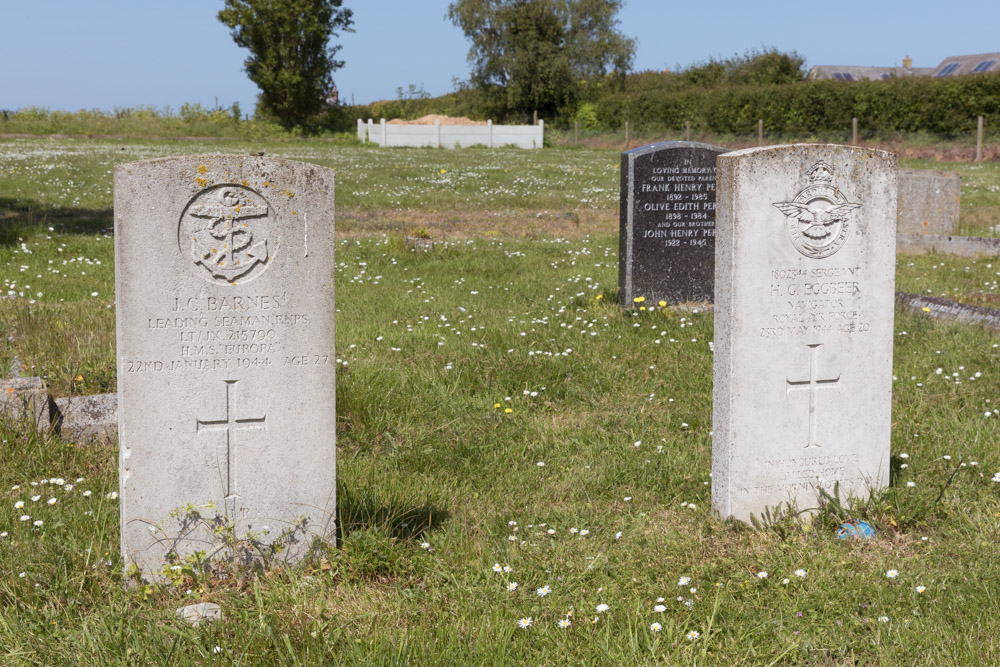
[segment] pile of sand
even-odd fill
[[[430,114],[417,119],[411,120],[394,119],[387,121],[387,124],[406,125],[434,125],[436,121],[440,121],[440,125],[457,125],[464,126],[487,125],[486,121],[475,121],[465,117],[452,117],[444,115]]]

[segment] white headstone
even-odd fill
[[[840,497],[862,497],[889,482],[897,159],[895,154],[846,146],[794,145],[751,149],[720,155],[717,164],[716,275],[714,384],[713,503],[719,514],[744,520],[790,501],[800,510],[817,507],[818,488],[831,491],[838,482]]]
[[[211,553],[221,545],[205,524],[219,517],[235,526],[235,537],[284,546],[277,558],[290,562],[302,556],[316,539],[333,539],[335,512],[334,171],[322,167],[259,156],[183,156],[117,166],[114,187],[122,552],[127,566],[136,565],[145,576],[156,576],[172,553],[182,558],[199,549]],[[202,521],[184,510],[196,507]]]

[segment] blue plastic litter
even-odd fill
[[[876,530],[870,525],[862,521],[857,520],[843,523],[838,529],[836,534],[839,539],[855,538],[862,539],[870,539],[876,536]]]

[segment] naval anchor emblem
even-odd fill
[[[861,207],[861,203],[851,203],[833,183],[834,178],[832,166],[820,161],[806,172],[810,184],[796,195],[792,201],[773,203],[775,207],[782,211],[788,219],[788,230],[794,247],[805,256],[818,259],[833,255],[843,246],[849,235],[853,211]]]
[[[265,271],[271,262],[277,246],[277,228],[270,206],[259,193],[240,185],[226,184],[206,189],[191,200],[181,217],[179,233],[179,245],[182,253],[188,252],[195,265],[203,268],[201,275],[209,281],[232,284],[251,280]]]

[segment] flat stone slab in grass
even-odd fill
[[[660,142],[623,152],[621,156],[620,234],[619,241],[619,297],[622,305],[632,306],[639,297],[653,304],[663,300],[670,304],[694,302],[711,303],[713,299],[715,250],[716,156],[727,151],[721,147],[691,142]]]
[[[39,428],[48,429],[50,422],[49,399],[46,386],[43,380],[38,377],[17,377],[7,380],[0,380],[0,415],[15,420],[30,418]]]
[[[117,437],[118,423],[118,394],[98,394],[94,395],[65,397],[54,399],[53,426],[64,440],[111,442]]]
[[[967,257],[1000,256],[1000,237],[971,237],[897,233],[897,254],[921,254],[930,252]]]
[[[122,548],[126,566],[137,566],[144,576],[155,577],[169,558],[183,558],[201,549],[211,555],[229,555],[211,529],[218,520],[235,526],[234,538],[244,541],[236,557],[252,557],[251,543],[266,550],[276,543],[283,547],[276,559],[290,563],[301,557],[315,540],[333,540],[335,512],[334,171],[305,163],[252,156],[205,155],[167,158],[117,166],[114,189]]]
[[[223,614],[219,605],[212,603],[198,603],[180,608],[176,610],[177,616],[194,627],[198,627],[201,623],[217,621],[223,619]]]
[[[911,169],[900,169],[898,180],[898,214],[897,232],[908,234],[946,235],[952,233],[959,220],[961,191],[961,175],[956,173]]]
[[[719,156],[716,280],[714,377],[713,506],[723,516],[744,520],[790,502],[800,510],[818,507],[818,489],[830,491],[839,482],[840,496],[863,497],[888,483],[893,332],[897,158],[894,154],[845,146],[793,145],[744,150]]]
[[[936,319],[979,325],[1000,331],[1000,311],[988,308],[964,304],[950,299],[897,292],[896,298],[908,311],[929,316]]]

